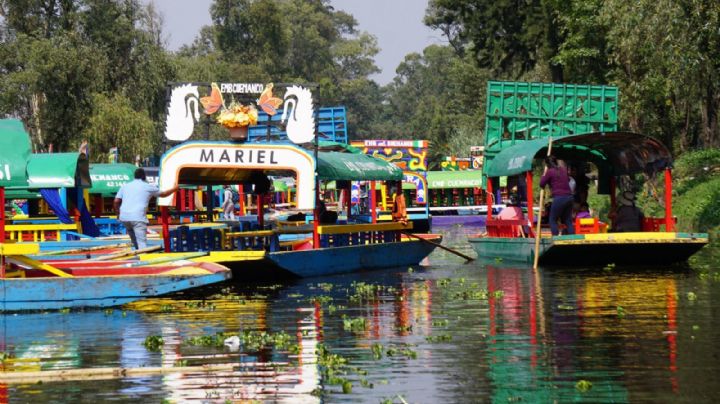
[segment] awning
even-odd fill
[[[53,153],[31,154],[27,164],[28,188],[38,189],[43,188],[65,188],[80,187],[84,188],[92,186],[89,171],[89,164],[85,155],[80,153]]]
[[[586,161],[594,163],[600,170],[614,176],[631,174],[639,172],[654,172],[671,166],[672,162],[671,154],[661,142],[654,138],[639,134],[627,132],[596,132],[577,135],[565,136],[553,140],[552,149],[552,154],[560,159],[572,161]],[[515,175],[531,170],[534,158],[542,158],[547,154],[548,139],[535,139],[521,142],[504,149],[485,162],[484,172],[487,177],[494,177]]]
[[[0,186],[5,187],[28,187],[26,170],[27,162],[31,152],[31,147],[29,137],[25,130],[21,121],[16,119],[2,119],[0,122],[0,155]]]
[[[114,196],[119,190],[122,185],[134,179],[134,172],[137,168],[135,165],[126,163],[118,163],[114,164],[91,164],[89,169],[92,182],[92,186],[89,190],[89,194],[99,194],[105,197],[109,197]]]
[[[402,169],[384,160],[363,154],[355,153],[331,152],[318,152],[317,172],[320,180],[352,180],[350,181],[373,180],[399,181],[403,179]]]
[[[465,170],[463,171],[431,171],[427,172],[428,189],[440,189],[463,188],[482,188],[482,171],[478,170]]]

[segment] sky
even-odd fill
[[[377,38],[380,51],[376,58],[376,64],[383,72],[370,77],[382,85],[390,83],[395,75],[395,69],[408,53],[421,52],[427,45],[444,43],[441,34],[426,27],[422,22],[427,4],[427,0],[330,0],[335,10],[342,10],[354,16],[358,22],[358,29],[370,33]],[[142,0],[146,3],[153,2],[164,20],[164,33],[169,50],[178,50],[182,45],[191,43],[198,33],[201,27],[211,23],[209,9],[212,0]]]

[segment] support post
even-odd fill
[[[490,222],[492,219],[492,214],[493,196],[494,196],[493,192],[492,179],[488,177],[486,183],[486,194],[487,214],[487,218],[486,222]]]
[[[170,252],[169,224],[169,214],[167,206],[161,206],[160,209],[161,213],[162,231],[164,250],[166,252]]]
[[[245,216],[246,214],[245,202],[244,187],[241,183],[239,186],[238,184],[239,202],[239,215],[241,216]]]
[[[5,187],[0,186],[0,203],[2,207],[0,210],[0,243],[4,243],[6,239],[5,236],[5,220],[6,222],[5,213],[5,208],[4,210],[5,202]],[[5,278],[5,256],[0,254],[0,278]]]
[[[376,206],[377,208],[376,193],[376,182],[374,181],[370,181],[370,202],[371,216],[372,222],[373,224],[377,223],[377,211]]]
[[[533,178],[532,171],[528,170],[526,173],[526,190],[527,208],[528,214],[527,216],[530,224],[532,225],[534,217],[533,204]]]
[[[344,190],[345,194],[345,198],[344,199],[346,204],[347,216],[346,222],[348,222],[349,223],[351,215],[351,209],[352,205],[351,200],[351,194],[352,182],[348,182],[348,187]]]
[[[257,207],[257,215],[258,225],[260,230],[264,230],[264,199],[263,194],[258,194],[256,199]]]
[[[674,222],[672,214],[672,177],[671,170],[669,167],[665,169],[665,220],[665,228],[666,232],[674,232]]]

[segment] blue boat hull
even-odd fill
[[[289,273],[298,277],[309,277],[356,272],[362,270],[369,270],[416,265],[431,253],[436,246],[431,243],[418,240],[340,247],[268,253],[264,259],[255,261],[235,262],[222,262],[222,264],[232,268],[234,278],[256,277],[261,274],[268,276],[276,276],[282,273]],[[440,238],[432,239],[432,243],[440,243]]]
[[[101,308],[121,305],[144,298],[157,296],[216,283],[229,279],[231,275],[230,270],[203,275],[126,276],[110,276],[59,278],[12,278],[0,280],[0,292],[2,296],[0,303],[0,311],[6,312],[14,311],[53,310],[68,308],[95,307]]]

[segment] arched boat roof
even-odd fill
[[[588,161],[596,165],[600,171],[615,176],[632,174],[640,172],[652,173],[672,166],[672,157],[669,151],[659,140],[645,135],[629,132],[594,132],[582,134],[565,136],[553,139],[552,148],[552,154],[560,159],[572,161]],[[487,177],[495,177],[516,175],[531,170],[534,159],[542,158],[547,155],[548,138],[542,138],[523,141],[518,141],[515,145],[505,148],[486,162],[484,173]]]

